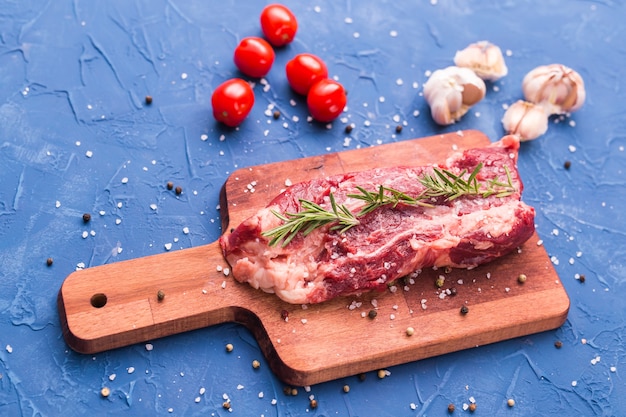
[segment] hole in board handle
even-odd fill
[[[107,302],[107,297],[105,294],[101,293],[97,293],[92,296],[90,302],[91,300],[91,305],[96,308],[101,308],[105,306]]]

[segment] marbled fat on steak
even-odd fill
[[[231,232],[222,236],[220,240],[224,255],[236,279],[271,293],[290,303],[318,303],[340,296],[386,288],[387,283],[425,267],[444,266],[471,268],[505,255],[523,244],[534,232],[534,209],[521,201],[522,184],[517,169],[519,142],[514,136],[507,136],[485,147],[455,152],[439,167],[458,174],[465,170],[470,174],[479,163],[484,164],[477,179],[482,182],[495,178],[507,182],[507,169],[516,191],[507,196],[466,196],[449,201],[444,198],[429,200],[433,207],[411,205],[383,206],[360,218],[360,224],[341,234],[330,229],[329,225],[317,229],[304,238],[300,232],[285,248],[281,244],[270,246],[262,233],[283,223],[272,211],[294,213],[300,211],[300,199],[310,200],[330,210],[329,194],[333,194],[337,204],[344,204],[353,213],[358,213],[365,202],[346,195],[357,193],[356,185],[375,192],[381,184],[415,197],[425,189],[419,179],[425,174],[433,173],[433,166],[383,168],[316,179],[293,185]]]

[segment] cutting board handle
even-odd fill
[[[81,353],[93,353],[221,323],[233,321],[248,325],[260,322],[247,307],[243,301],[251,295],[242,296],[243,286],[232,279],[217,241],[207,245],[99,266],[76,271],[67,277],[58,293],[58,305],[65,339],[71,348]]]

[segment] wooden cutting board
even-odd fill
[[[565,321],[569,307],[569,299],[536,233],[518,252],[473,270],[425,270],[410,284],[398,286],[395,292],[387,291],[337,299],[305,308],[283,302],[276,297],[239,283],[225,273],[228,267],[217,243],[75,271],[66,278],[57,297],[64,337],[71,348],[81,353],[94,353],[225,322],[240,322],[253,333],[271,368],[284,382],[299,386],[317,383],[559,327]],[[221,194],[222,229],[228,231],[268,202],[284,188],[287,180],[293,183],[317,177],[377,167],[400,165],[420,165],[441,161],[456,149],[485,146],[490,140],[478,131],[464,131],[396,143],[241,169],[233,173],[224,185]],[[441,276],[445,277],[443,288],[438,289],[434,283]],[[374,302],[377,306],[375,319],[368,318]],[[526,283],[518,283],[519,274],[527,275]],[[444,290],[456,291],[456,295],[441,295]],[[468,309],[467,315],[459,312],[464,304]],[[162,301],[157,298],[159,290],[166,296]],[[412,336],[406,335],[409,327],[415,329]]]

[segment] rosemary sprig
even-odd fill
[[[420,178],[420,183],[426,188],[421,195],[427,198],[445,197],[448,202],[463,196],[479,196],[485,198],[494,195],[498,197],[505,197],[513,194],[516,190],[512,183],[512,179],[509,169],[505,165],[506,178],[506,182],[499,181],[497,177],[482,183],[477,180],[478,174],[484,165],[480,162],[466,179],[467,170],[463,170],[460,174],[455,174],[445,169],[433,168],[434,175],[427,174]]]
[[[344,205],[337,205],[333,193],[329,194],[331,210],[326,210],[317,204],[305,199],[300,199],[302,211],[295,213],[288,213],[282,214],[273,210],[273,214],[283,221],[282,225],[262,233],[266,237],[272,237],[268,245],[273,246],[282,241],[282,246],[287,246],[300,231],[306,236],[314,230],[330,223],[336,223],[330,230],[338,230],[342,233],[359,224],[359,218],[385,205],[391,205],[395,208],[398,204],[415,205],[426,207],[434,207],[427,201],[442,197],[448,202],[464,196],[477,196],[485,198],[494,195],[499,198],[508,196],[516,192],[509,169],[505,166],[506,182],[500,181],[497,177],[484,182],[479,182],[477,177],[484,164],[480,163],[474,169],[467,177],[467,169],[458,174],[445,169],[433,168],[433,174],[425,174],[418,180],[425,188],[419,195],[412,197],[401,191],[380,185],[376,192],[371,192],[360,186],[355,187],[361,194],[348,194],[347,197],[361,200],[366,203],[356,216]]]
[[[294,237],[300,232],[305,236],[318,228],[330,223],[337,223],[331,227],[331,230],[337,230],[341,233],[359,224],[359,220],[355,217],[345,205],[337,205],[333,193],[329,194],[331,206],[331,211],[326,210],[317,204],[308,200],[300,199],[300,202],[302,210],[296,213],[286,213],[282,214],[272,209],[273,214],[283,221],[283,224],[262,233],[262,236],[271,237],[269,244],[272,247],[282,241],[282,246],[284,247],[289,244]]]

